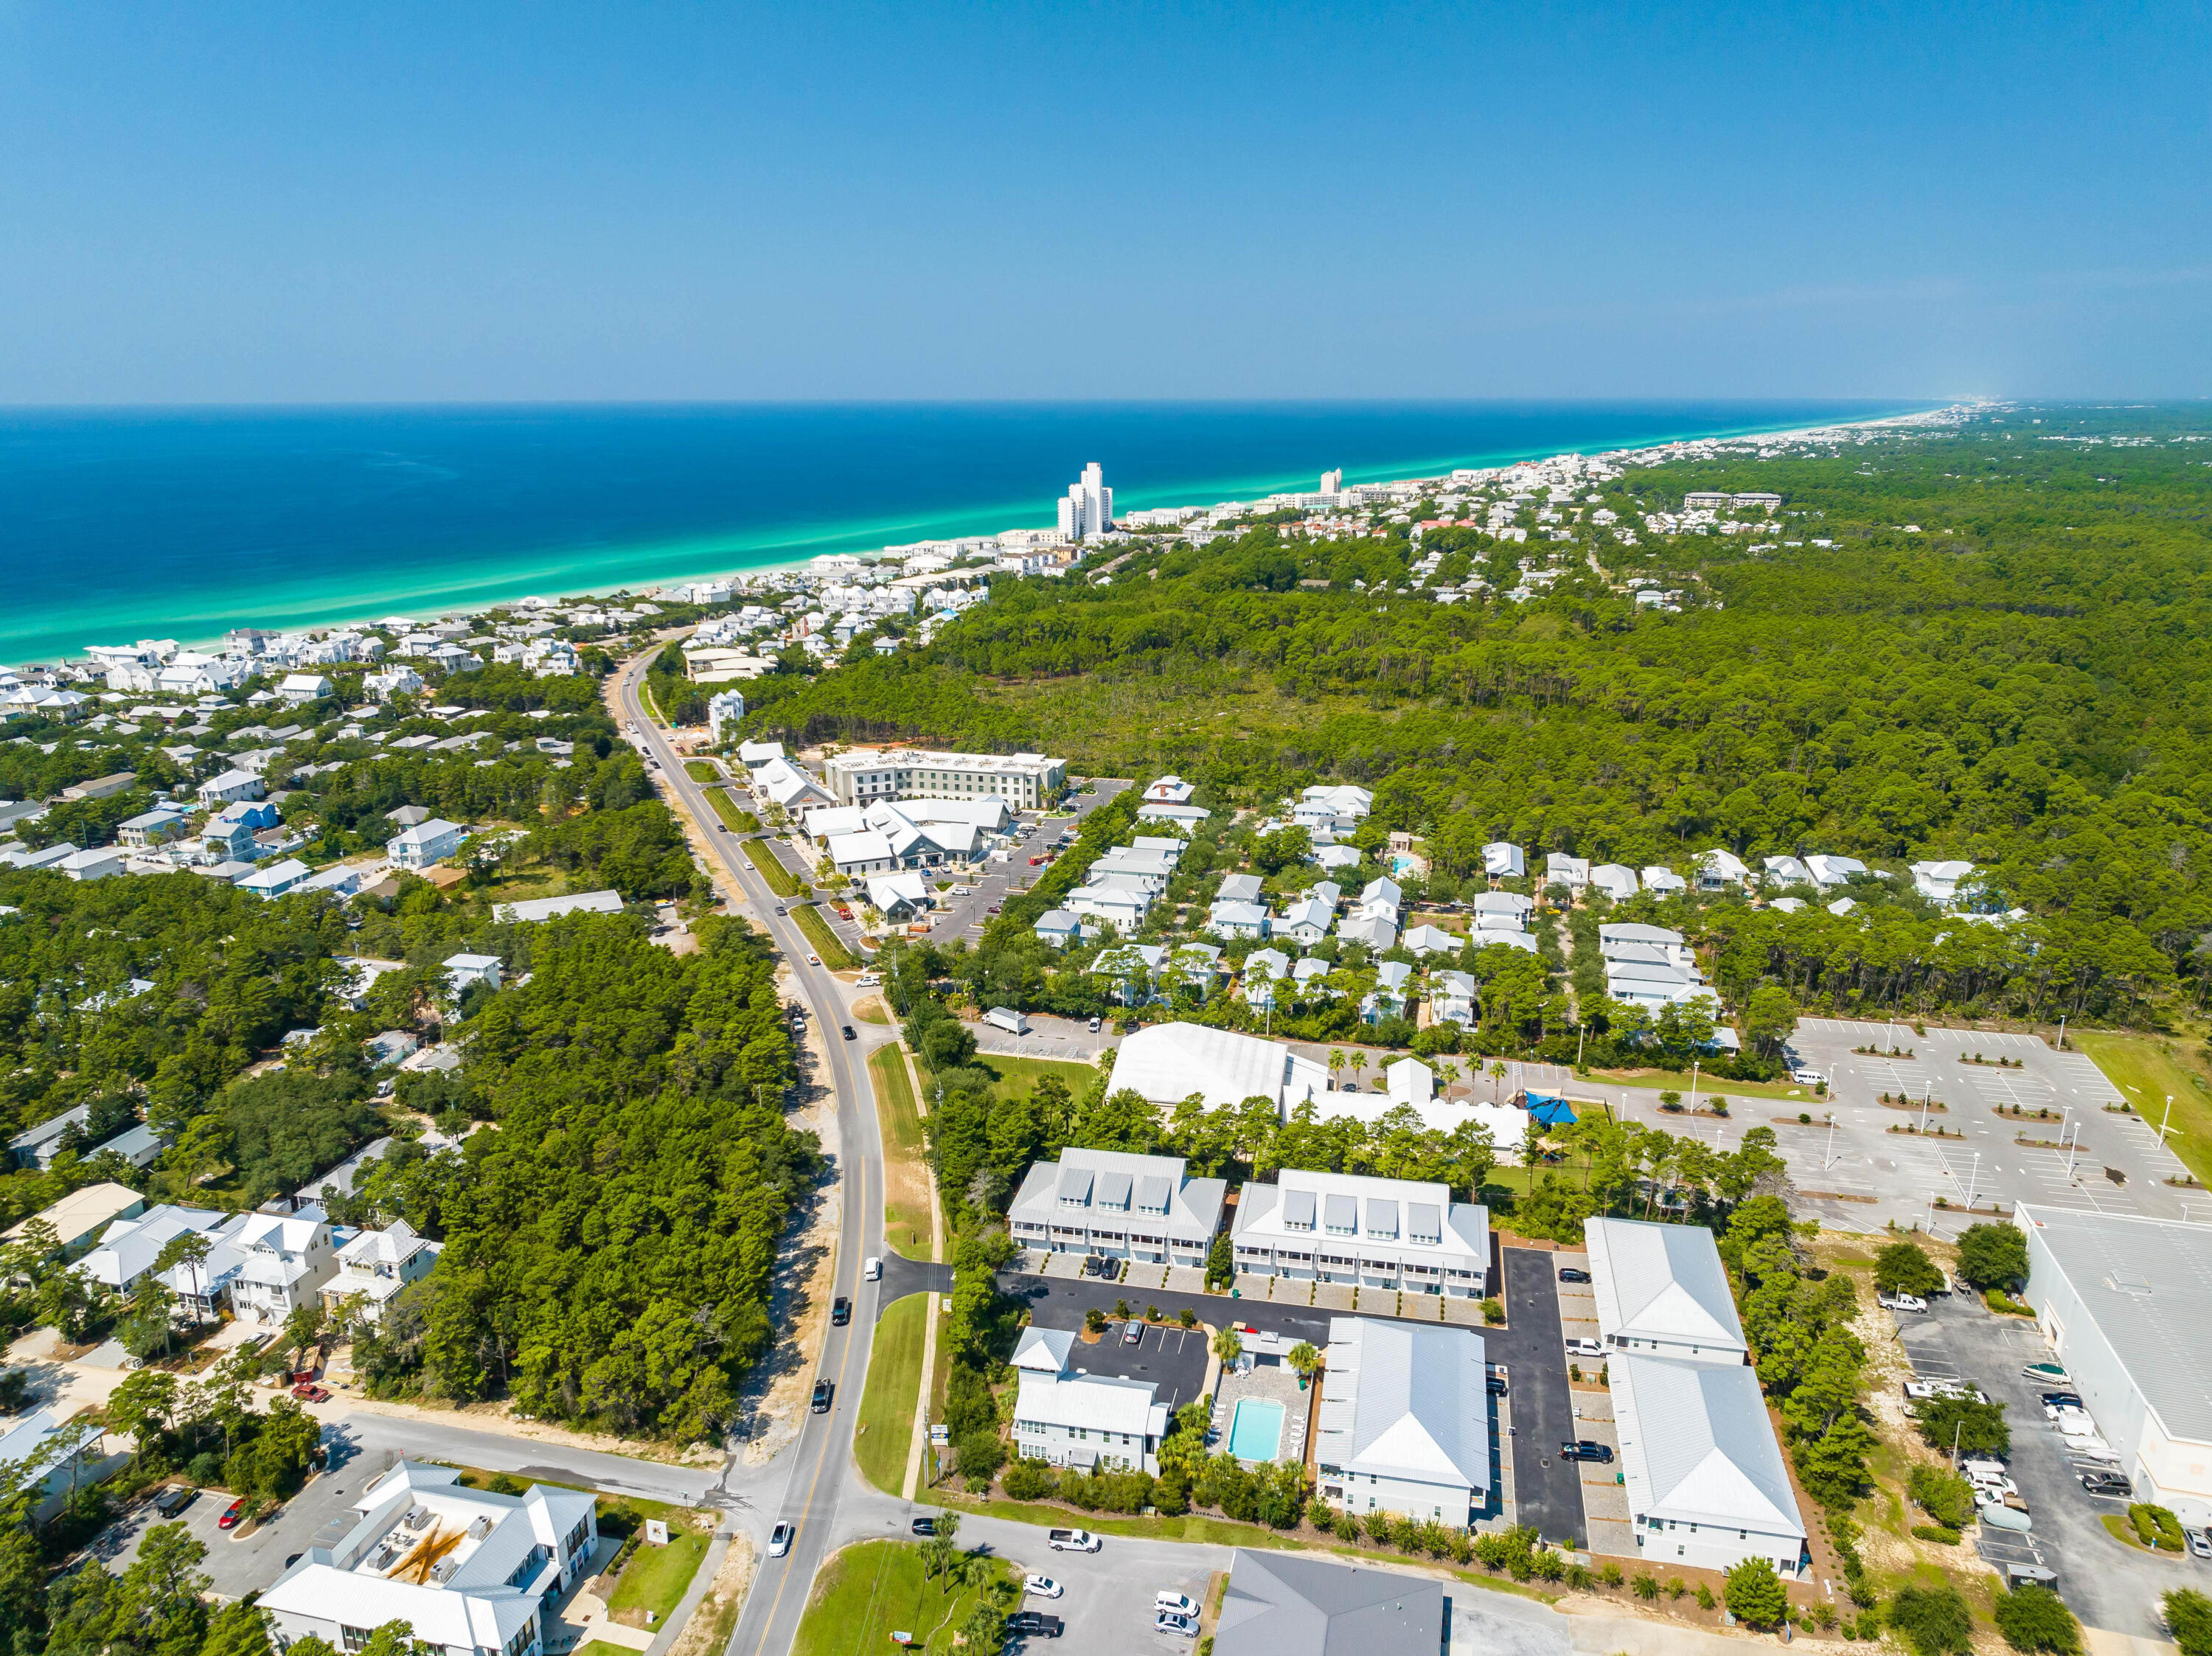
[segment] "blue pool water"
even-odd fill
[[[1273,1461],[1279,1454],[1285,1410],[1281,1404],[1269,1399],[1247,1398],[1239,1400],[1233,1412],[1228,1445],[1230,1453],[1241,1460],[1261,1462]]]

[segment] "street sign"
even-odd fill
[[[647,1544],[662,1546],[667,1545],[670,1538],[667,1526],[665,1520],[658,1519],[647,1519],[645,1523],[646,1538]]]

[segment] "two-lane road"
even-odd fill
[[[880,1285],[861,1280],[864,1258],[882,1253],[882,1157],[872,1097],[863,1066],[863,1043],[842,1041],[837,1032],[851,1018],[842,986],[825,968],[807,964],[811,950],[793,921],[775,913],[776,901],[741,851],[738,836],[720,832],[720,819],[642,704],[639,686],[648,656],[627,663],[617,674],[615,695],[634,744],[659,764],[659,779],[665,793],[685,810],[718,855],[750,919],[765,930],[782,951],[824,1041],[835,1095],[839,1145],[833,1174],[843,1187],[832,1293],[851,1296],[854,1312],[848,1326],[827,1326],[817,1374],[835,1383],[834,1405],[828,1414],[809,1414],[798,1438],[764,1469],[726,1472],[724,1488],[734,1513],[751,1533],[763,1557],[729,1647],[731,1656],[780,1656],[790,1648],[816,1573],[830,1550],[852,1465],[854,1431],[866,1372]],[[766,1556],[768,1533],[779,1520],[793,1522],[798,1531],[787,1556]]]

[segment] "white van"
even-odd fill
[[[880,1279],[882,1273],[882,1261],[878,1256],[868,1256],[864,1261],[863,1273],[865,1281],[876,1281]]]

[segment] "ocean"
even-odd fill
[[[280,628],[477,608],[537,592],[550,596],[791,564],[823,553],[1053,523],[1055,502],[1086,462],[1101,462],[1118,509],[1215,501],[1315,485],[1329,468],[1357,482],[1535,457],[1882,416],[1922,405],[1826,403],[782,404],[0,411],[0,662],[15,665],[150,635],[203,643],[236,626]]]

